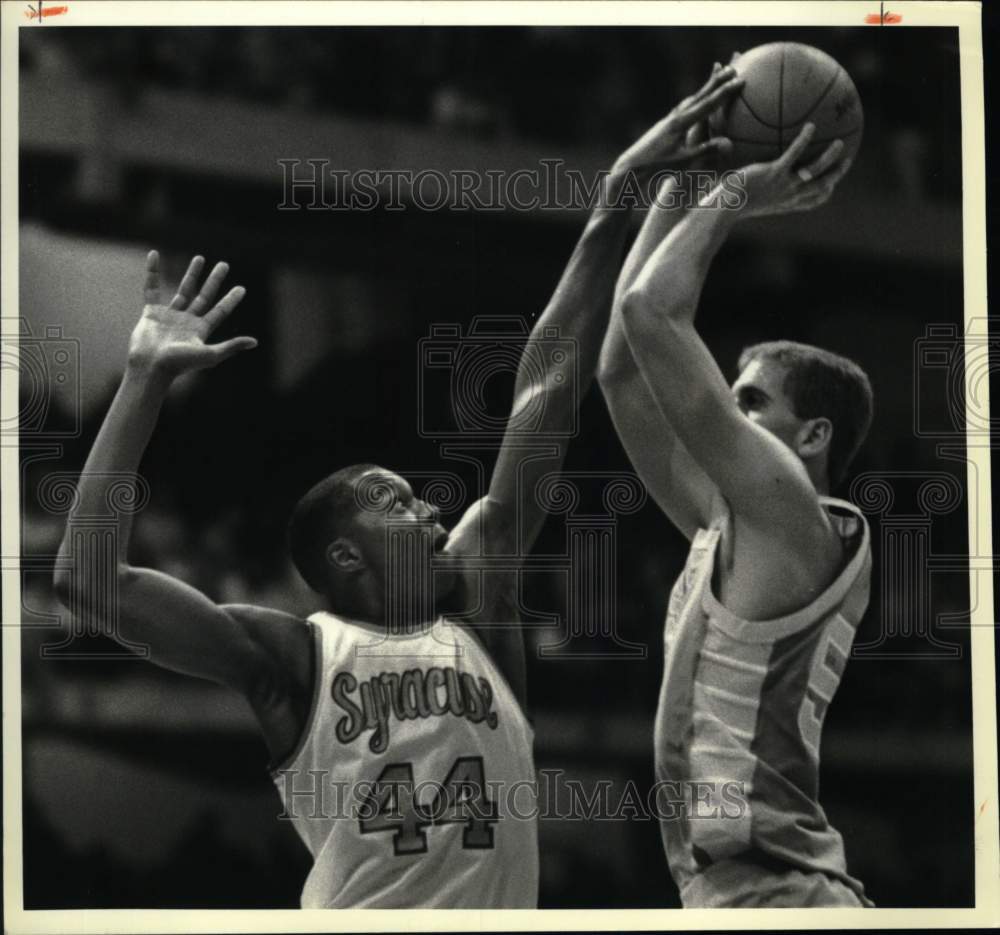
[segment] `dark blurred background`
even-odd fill
[[[850,355],[868,370],[875,390],[877,418],[854,472],[895,473],[896,504],[887,515],[871,512],[875,566],[872,600],[824,734],[821,801],[846,842],[849,865],[880,906],[960,906],[973,904],[973,824],[966,470],[954,356],[963,327],[960,110],[956,29],[548,28],[57,28],[21,29],[21,310],[33,340],[65,343],[71,358],[21,395],[40,402],[22,439],[24,598],[23,662],[25,902],[26,908],[295,906],[309,858],[280,811],[248,709],[222,690],[119,657],[99,637],[63,644],[46,564],[58,545],[64,517],[41,506],[38,488],[53,471],[79,471],[120,373],[129,331],[140,310],[143,256],[155,245],[175,283],[192,253],[226,259],[249,295],[226,333],[254,333],[262,346],[216,372],[183,382],[168,402],[143,467],[153,498],[136,523],[133,559],[179,576],[220,601],[247,601],[307,614],[315,605],[285,558],[283,529],[290,507],[311,483],[343,464],[372,460],[402,471],[450,470],[472,483],[466,464],[440,458],[438,443],[418,431],[419,342],[436,322],[469,326],[474,315],[529,317],[543,309],[584,223],[581,211],[282,211],[282,159],[329,158],[333,166],[484,171],[558,158],[587,171],[601,168],[736,50],[779,39],[811,43],[837,57],[859,87],[867,121],[859,158],[832,202],[818,213],[741,226],[716,261],[702,299],[701,331],[730,377],[742,345],[779,336],[808,341]],[[682,566],[686,544],[651,504],[618,522],[618,634],[647,648],[646,659],[617,657],[613,641],[578,638],[554,655],[528,654],[538,764],[589,784],[602,778],[645,790],[652,781],[652,723],[662,665],[661,632],[669,587]],[[655,821],[552,821],[541,821],[542,907],[678,906]],[[599,473],[629,469],[597,388],[587,394],[566,469]],[[921,517],[914,486],[934,473],[951,475],[962,495],[944,513]],[[565,580],[554,573],[529,575],[528,602],[541,613],[565,611]],[[900,529],[918,530],[924,573],[894,573]],[[565,520],[553,517],[536,548],[556,554],[565,547]],[[531,649],[559,643],[559,629],[536,621],[528,630]],[[930,325],[945,356],[921,356]],[[446,388],[437,387],[424,405],[447,411]],[[489,387],[490,398],[509,399],[510,380]]]

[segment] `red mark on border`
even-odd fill
[[[43,4],[43,0],[40,0],[35,6],[29,4],[29,9],[23,12],[27,18],[41,21],[43,17],[47,17],[59,15],[67,13],[69,9],[68,5],[53,6],[46,8]]]
[[[885,11],[884,4],[880,6],[880,12],[867,14],[865,18],[865,23],[871,25],[889,25],[902,23],[902,14]]]

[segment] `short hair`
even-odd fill
[[[287,535],[291,558],[301,576],[312,589],[325,595],[330,591],[329,565],[325,555],[325,547],[337,537],[348,532],[358,510],[355,494],[355,482],[366,473],[380,468],[372,464],[356,464],[338,470],[315,485],[300,499],[293,511],[288,524]]]
[[[848,468],[868,433],[873,417],[873,393],[868,376],[858,364],[847,358],[817,347],[790,341],[771,341],[745,347],[739,358],[738,367],[740,374],[753,361],[762,359],[776,362],[786,369],[783,390],[797,416],[802,419],[824,417],[829,419],[834,428],[828,454],[827,473],[832,487],[844,480]]]

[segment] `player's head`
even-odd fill
[[[390,568],[389,532],[414,534],[409,536],[396,536],[395,543],[429,565],[431,553],[441,552],[449,534],[440,523],[435,509],[416,497],[409,483],[398,474],[372,464],[357,464],[339,470],[318,483],[303,496],[294,509],[288,527],[288,541],[293,562],[309,586],[329,599],[334,610],[357,612],[364,591],[382,596],[388,574],[430,575],[429,568],[421,568],[402,555],[394,568]],[[447,576],[435,575],[434,586],[439,597],[450,588]]]
[[[813,346],[789,341],[774,341],[746,347],[739,358],[739,375],[733,386],[738,405],[750,419],[775,434],[833,487],[840,483],[869,430],[873,412],[873,395],[868,377],[858,365],[849,359]]]

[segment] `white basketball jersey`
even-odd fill
[[[442,619],[423,631],[399,636],[320,612],[308,618],[316,641],[317,674],[311,711],[299,747],[273,775],[289,817],[315,859],[300,900],[305,908],[535,908],[538,890],[537,812],[532,730],[509,685],[478,640],[467,629]]]
[[[764,900],[766,887],[783,889],[786,905],[799,905],[789,893],[788,872],[823,873],[855,893],[859,904],[869,905],[862,884],[847,873],[843,841],[818,803],[820,738],[824,719],[851,654],[854,635],[868,604],[871,572],[870,533],[864,515],[853,504],[827,497],[819,498],[844,545],[844,562],[836,579],[804,609],[765,622],[740,619],[721,604],[712,591],[713,571],[729,513],[695,534],[686,566],[671,594],[665,630],[665,667],[654,731],[658,781],[676,787],[702,788],[708,797],[660,825],[670,867],[685,908],[741,906],[749,891]]]

